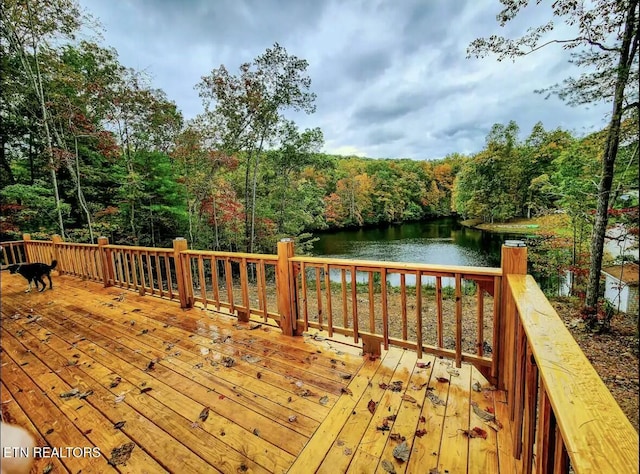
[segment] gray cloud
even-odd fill
[[[313,92],[317,93],[317,111],[314,115],[290,114],[302,128],[322,127],[326,142],[325,151],[363,154],[372,157],[438,158],[452,152],[473,153],[483,148],[486,135],[493,124],[516,120],[525,137],[539,120],[548,129],[562,127],[581,134],[604,127],[602,118],[608,111],[606,106],[570,108],[554,97],[548,100],[532,91],[558,83],[576,71],[561,48],[548,48],[514,62],[497,62],[494,58],[466,59],[466,47],[474,38],[494,34],[522,34],[528,26],[544,22],[548,6],[530,6],[525,15],[502,31],[494,19],[501,6],[473,0],[405,0],[401,2],[389,0],[184,0],[133,0],[113,2],[79,1],[104,23],[106,45],[116,47],[123,65],[149,72],[155,87],[163,89],[189,119],[202,112],[202,104],[193,88],[200,78],[222,64],[234,74],[242,62],[250,61],[278,41],[289,53],[308,60]]]

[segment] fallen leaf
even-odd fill
[[[393,457],[399,461],[405,462],[408,461],[410,452],[408,446],[406,442],[402,442],[402,443],[394,448],[393,453]]]
[[[205,356],[209,354],[210,350],[209,349],[205,347],[201,347],[200,349],[201,355]]]
[[[487,422],[496,420],[495,419],[495,415],[486,411],[482,410],[477,404],[478,403],[472,403],[472,407],[475,414],[480,417],[483,421],[487,421]]]
[[[405,394],[403,394],[401,398],[403,400],[412,403],[417,403],[417,400],[413,397],[409,395]]]
[[[352,449],[347,447],[347,448],[344,449],[344,454],[348,456],[352,455]]]
[[[110,384],[110,388],[114,388],[118,386],[119,385],[121,381],[121,377],[118,376],[114,378],[114,379]]]
[[[250,355],[245,355],[241,357],[241,359],[249,363],[256,363],[261,361],[261,358],[256,356]]]
[[[343,380],[348,380],[352,378],[352,375],[350,374],[344,374],[340,376]]]
[[[371,400],[368,403],[368,409],[371,414],[374,414],[375,410],[376,410],[377,404],[375,401]]]
[[[475,392],[481,392],[481,384],[477,381],[475,381],[472,385],[471,389],[472,388]]]
[[[378,384],[380,389],[385,390],[389,387],[388,386],[387,384],[383,382],[379,382],[379,384]]]
[[[113,449],[111,452],[111,457],[108,462],[110,465],[114,466],[124,464],[128,461],[135,446],[134,442],[129,442]]]
[[[416,430],[415,434],[417,437],[421,437],[428,433],[426,429],[418,429],[420,430]]]
[[[53,471],[54,467],[53,463],[48,463],[43,469],[42,474],[48,474]]]
[[[123,428],[126,423],[126,421],[120,421],[114,424],[114,429],[119,429]]]
[[[155,365],[155,361],[154,360],[150,360],[145,369],[145,371],[149,371],[154,369]]]
[[[77,394],[78,396],[79,390],[76,388],[73,389],[67,392],[61,393],[60,396],[62,398],[71,398],[76,396]]]
[[[396,441],[400,441],[402,442],[406,440],[406,437],[403,436],[399,433],[392,433],[389,435],[389,439]]]
[[[319,403],[324,406],[326,406],[328,404],[329,400],[328,396],[324,396],[319,399]]]
[[[205,407],[200,413],[198,417],[202,422],[205,422],[207,419],[209,415],[209,407]]]
[[[425,416],[420,416],[419,418],[419,422],[424,423],[426,422],[426,420]]]
[[[294,422],[297,420],[297,416],[295,415],[291,415],[288,417],[288,421],[293,423]]]
[[[47,430],[45,434],[46,435],[52,434],[55,431],[53,430],[55,429],[51,428]]]
[[[452,376],[459,376],[459,370],[458,370],[454,368],[449,368],[445,370]]]
[[[487,412],[495,415],[495,411],[493,407],[487,406],[489,407],[486,407],[485,411],[487,411]]]
[[[255,330],[260,328],[261,326],[262,328],[262,324],[258,323],[251,323],[249,326],[249,330]]]
[[[115,399],[115,403],[119,403],[125,400],[125,396],[123,393],[122,395],[116,396]]]
[[[436,395],[431,392],[427,392],[427,397],[431,402],[434,406],[440,405],[445,407],[446,403]]]
[[[148,392],[152,390],[152,388],[150,387],[145,387],[140,390],[140,393],[143,394]]]
[[[253,434],[256,436],[260,437],[260,432],[256,427],[253,431]]]
[[[449,381],[450,380],[444,377],[437,377],[436,380],[441,383],[448,383]]]
[[[81,399],[85,399],[89,396],[93,394],[93,390],[88,390],[88,391],[78,394],[78,398]]]
[[[342,387],[341,389],[341,393],[344,393],[349,395],[353,395],[352,391],[350,389],[346,387]]]
[[[394,381],[390,386],[391,391],[396,392],[398,392],[402,391],[402,385],[403,385],[402,381]]]
[[[396,474],[396,471],[394,466],[391,462],[387,460],[383,460],[381,464],[383,469],[388,473],[391,474]]]
[[[486,431],[478,427],[474,427],[473,429],[469,430],[463,430],[463,433],[469,437],[470,438],[479,438],[486,439],[488,435]]]
[[[224,357],[222,360],[224,366],[230,368],[228,367],[232,367],[235,363],[235,359],[234,359],[231,357]]]
[[[416,365],[419,368],[425,369],[430,367],[431,366],[431,362],[430,361],[426,363],[421,362],[417,362]]]

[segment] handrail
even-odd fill
[[[419,359],[423,352],[453,358],[459,368],[462,361],[472,362],[488,376],[495,378],[497,368],[494,359],[486,355],[485,347],[491,347],[497,339],[495,331],[491,335],[484,327],[497,328],[500,307],[489,298],[485,299],[485,293],[494,296],[501,286],[502,268],[496,268],[340,259],[321,257],[298,256],[288,259],[294,269],[299,304],[297,324],[299,332],[312,328],[326,330],[330,338],[336,333],[351,337],[357,344],[361,338],[366,352],[378,353],[381,345],[386,349],[390,345],[417,350]],[[473,316],[463,308],[462,298],[474,298],[476,302]],[[463,334],[463,318],[474,318],[474,331],[466,327]],[[400,321],[400,329],[392,332],[393,320]],[[447,320],[453,328],[450,333],[445,331]],[[489,305],[486,319],[485,303]],[[472,345],[464,349],[463,342]]]
[[[314,264],[319,264],[330,263],[334,266],[380,268],[411,272],[419,271],[435,275],[441,273],[449,275],[458,273],[472,275],[493,277],[502,275],[502,269],[495,267],[461,266],[453,265],[422,264],[418,263],[395,262],[368,260],[358,260],[318,257],[299,256],[290,258],[290,262],[304,262]]]
[[[507,279],[518,314],[517,322],[520,327],[516,342],[515,385],[512,389],[515,394],[513,416],[522,426],[522,437],[513,440],[524,445],[524,473],[531,463],[534,435],[538,437],[536,462],[542,464],[540,472],[568,472],[568,465],[561,457],[568,455],[572,467],[576,473],[625,473],[638,472],[639,460],[639,439],[637,433],[605,385],[531,275],[508,275]],[[537,404],[535,400],[540,385],[540,405],[543,409],[536,415]],[[557,437],[553,428],[554,422],[558,425],[561,438]],[[546,415],[544,409],[549,404],[553,413]],[[554,452],[554,448],[563,447],[562,452]]]

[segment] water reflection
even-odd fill
[[[339,258],[433,264],[496,267],[500,265],[500,251],[502,243],[511,236],[487,233],[476,229],[471,229],[461,226],[454,218],[445,218],[426,222],[409,223],[381,228],[349,230],[317,234],[318,240],[314,245],[313,252],[315,256],[323,256]],[[387,277],[390,285],[398,285],[401,277],[397,274],[392,274]],[[368,273],[358,273],[357,282],[368,283]],[[423,277],[422,283],[426,285],[435,285],[435,279],[431,277]],[[331,271],[331,281],[340,281],[340,271]],[[407,285],[415,285],[415,277],[407,275]],[[443,285],[448,286],[454,283],[443,279]],[[350,281],[349,272],[346,278]]]

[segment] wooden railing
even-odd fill
[[[297,278],[298,314],[297,328],[305,331],[311,328],[326,330],[330,338],[335,333],[350,336],[356,343],[362,339],[368,352],[379,352],[380,344],[386,349],[392,345],[416,350],[420,359],[424,352],[455,359],[457,366],[463,361],[473,362],[478,368],[491,369],[493,359],[488,354],[495,340],[494,321],[498,321],[498,310],[493,297],[501,286],[502,270],[498,268],[447,266],[305,257],[292,257],[291,261]],[[463,305],[464,300],[472,301],[472,305]]]
[[[223,307],[232,313],[236,312],[241,320],[248,320],[250,316],[258,316],[265,322],[272,320],[279,323],[280,317],[276,307],[276,291],[275,276],[278,257],[273,255],[187,250],[181,254],[184,261],[185,274],[190,303],[199,302],[205,307],[211,306],[219,310]]]
[[[51,241],[33,241],[26,235],[23,241],[1,243],[3,264],[57,260],[59,272],[179,302],[185,308],[198,304],[232,313],[245,322],[251,318],[279,325],[284,335],[298,335],[313,328],[328,338],[346,336],[372,354],[391,345],[415,350],[421,358],[424,352],[472,363],[499,388],[506,390],[509,413],[512,420],[513,454],[522,461],[523,472],[552,473],[638,473],[638,435],[531,276],[526,275],[528,249],[518,242],[503,245],[501,269],[349,260],[295,256],[292,240],[279,241],[276,255],[250,254],[189,250],[186,239],[175,239],[171,249],[112,245],[102,236],[97,245],[65,243],[55,235]]]
[[[639,465],[639,441],[638,434],[541,290],[530,275],[506,275],[511,301],[505,319],[513,324],[505,343],[505,372],[500,375],[507,388],[509,409],[512,422],[513,450],[515,457],[522,460],[523,472],[551,473],[566,474],[572,469],[574,473],[637,473]]]

